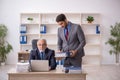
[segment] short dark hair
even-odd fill
[[[67,20],[66,19],[66,16],[63,14],[59,14],[56,18],[56,22],[63,21]]]

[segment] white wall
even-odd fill
[[[29,12],[33,13],[36,12],[40,12],[38,13],[45,12],[50,12],[54,13],[59,12],[61,13],[66,12],[78,12],[82,13],[86,12],[90,13],[94,12],[101,13],[102,21],[102,63],[105,64],[109,64],[114,63],[114,55],[109,55],[109,45],[106,45],[104,44],[107,39],[108,39],[109,35],[109,31],[110,25],[116,24],[114,23],[116,22],[120,22],[120,0],[0,0],[0,23],[1,23],[5,24],[8,28],[9,29],[7,39],[7,41],[11,43],[14,49],[8,56],[7,63],[10,64],[15,64],[17,61],[17,52],[19,52],[19,33],[20,13]]]

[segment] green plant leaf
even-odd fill
[[[90,16],[88,16],[87,19],[87,21],[91,21],[90,22],[94,21],[94,17]]]
[[[7,57],[6,56],[13,48],[12,47],[6,40],[5,42],[5,38],[7,34],[7,32],[8,30],[6,26],[2,24],[0,24],[0,57],[2,60],[2,62],[5,61]]]
[[[109,41],[105,42],[105,44],[109,44],[112,48],[113,49],[110,49],[109,53],[112,54],[112,53],[117,54],[119,54],[120,52],[120,23],[116,23],[113,27],[113,25],[110,26],[111,29],[110,30],[111,37],[107,40]]]

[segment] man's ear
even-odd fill
[[[68,22],[66,18],[65,21],[66,22]]]
[[[65,20],[65,21],[68,25],[68,20],[66,19]]]

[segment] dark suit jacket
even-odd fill
[[[69,22],[71,27],[71,28],[69,32],[68,41],[66,39],[64,33],[64,28],[60,27],[59,29],[58,27],[58,49],[63,51],[64,52],[72,50],[77,50],[78,52],[75,57],[71,58],[68,60],[66,58],[65,62],[66,64],[67,62],[66,61],[69,61],[72,65],[73,66],[81,66],[81,60],[83,59],[81,59],[85,54],[84,53],[84,49],[83,49],[86,43],[85,37],[81,27],[80,25],[71,23],[72,22]]]
[[[44,60],[49,60],[49,65],[51,68],[51,70],[56,68],[56,63],[55,54],[54,50],[52,50],[48,48],[46,48],[45,51]],[[32,60],[41,60],[40,55],[38,48],[31,50],[30,54],[30,58],[29,61]]]

